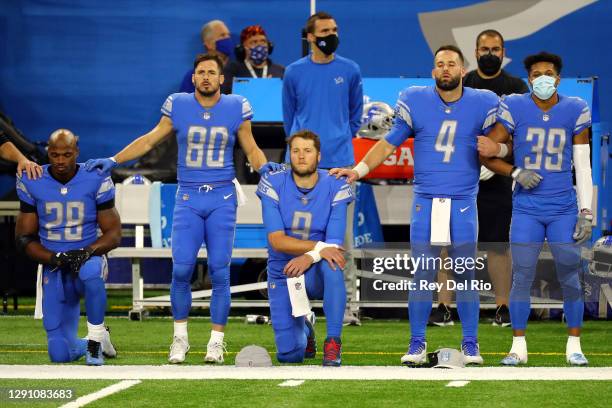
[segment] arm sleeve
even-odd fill
[[[345,233],[346,225],[347,210],[348,202],[342,202],[341,204],[333,206],[330,215],[326,230],[325,242],[332,244],[343,245]]]
[[[589,144],[577,144],[573,146],[573,159],[576,176],[576,188],[578,199],[579,209],[587,209],[591,210],[592,202],[593,190],[592,175],[590,159],[590,149]]]
[[[580,112],[576,121],[573,132],[574,136],[579,134],[585,129],[591,126],[591,113],[589,108],[585,101],[581,100],[580,108]]]
[[[244,97],[242,97],[241,106],[241,118],[243,122],[248,120],[252,120],[252,119],[254,115],[252,107],[249,101]]]
[[[114,200],[115,194],[115,187],[110,175],[107,173],[106,177],[103,178],[100,184],[96,193],[96,205],[99,206],[104,204],[111,200]]]
[[[494,126],[496,122],[496,115],[498,110],[499,102],[499,98],[494,94],[490,95],[487,95],[487,112],[482,128],[483,134],[486,135],[491,131]]]
[[[501,123],[505,127],[509,134],[514,134],[515,124],[514,119],[511,113],[509,108],[507,99],[504,97],[500,102],[496,114],[496,121]]]
[[[291,78],[291,69],[285,71],[285,77],[283,78],[282,99],[283,114],[283,118],[285,134],[287,138],[290,136],[291,129],[293,125],[296,107],[296,98],[295,94],[294,85]]]
[[[263,221],[266,228],[266,232],[269,234],[273,232],[280,231],[284,231],[284,226],[278,203],[269,198],[270,197],[265,197],[261,197]]]
[[[402,99],[402,95],[395,105],[395,117],[392,128],[389,133],[385,136],[385,140],[394,146],[398,146],[404,142],[413,133],[411,112],[407,104]]]
[[[23,202],[32,206],[37,206],[34,198],[29,191],[26,185],[19,175],[16,179],[16,190],[19,200]]]
[[[30,204],[20,200],[20,212],[27,213],[32,213],[37,211],[36,206]]]
[[[161,113],[166,116],[170,118],[172,118],[173,103],[174,99],[174,94],[168,96],[161,108]]]
[[[350,126],[351,132],[351,136],[355,137],[361,125],[361,119],[363,112],[363,91],[361,74],[358,67],[357,68],[355,74],[354,74],[350,89],[349,102]]]

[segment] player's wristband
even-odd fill
[[[505,158],[508,154],[508,148],[506,144],[502,143],[498,143],[500,150],[496,155],[497,158]]]
[[[115,163],[116,165],[117,163],[117,161],[115,157],[113,156],[109,157],[109,159]]]
[[[312,250],[307,252],[304,254],[312,257],[313,259],[313,263],[317,263],[318,262],[321,260],[321,257],[319,252],[314,250]]]
[[[584,208],[580,210],[580,215],[584,216],[587,220],[592,221],[593,219],[593,215],[591,210],[587,208]]]
[[[370,170],[368,165],[365,162],[361,161],[351,170],[356,171],[360,179],[364,177],[368,174]]]
[[[521,171],[522,169],[518,167],[514,166],[512,169],[511,173],[511,177],[514,179],[516,178]]]

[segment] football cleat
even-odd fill
[[[567,356],[567,363],[574,366],[584,366],[588,365],[588,361],[583,353],[572,353],[571,355]]]
[[[472,341],[463,341],[461,347],[462,352],[464,359],[466,365],[470,364],[474,364],[481,365],[484,363],[483,359],[480,354],[479,349],[479,343]]]
[[[506,305],[502,305],[497,308],[495,318],[493,322],[493,326],[503,327],[507,327],[511,325],[510,317],[508,308]]]
[[[528,359],[527,356],[522,357],[515,353],[509,353],[505,358],[501,360],[501,364],[507,366],[517,366],[520,364],[526,364]]]
[[[86,355],[87,351],[88,340],[85,336],[85,338],[80,338],[78,339],[74,349],[72,350],[73,360],[74,361],[78,360],[82,357]]]
[[[305,323],[309,330],[310,335],[307,338],[307,342],[304,355],[304,358],[308,359],[315,358],[317,349],[316,343],[315,330],[314,331],[315,316],[313,312],[309,313],[311,314],[305,316]]]
[[[401,364],[412,365],[419,365],[424,364],[427,360],[427,342],[423,341],[419,339],[411,339],[410,342],[409,348],[405,355],[401,359]]]
[[[104,365],[104,360],[102,347],[101,343],[93,340],[88,340],[87,344],[86,359],[86,365],[99,366]]]
[[[114,358],[117,356],[117,352],[114,346],[111,341],[110,336],[110,328],[107,326],[105,326],[106,331],[105,331],[103,340],[102,341],[102,349],[104,357],[109,358]]]
[[[205,363],[218,364],[224,364],[224,353],[227,353],[226,347],[226,343],[222,341],[212,342],[212,341],[207,344],[207,351],[206,355],[204,359]]]
[[[437,326],[441,327],[454,325],[452,318],[450,309],[444,304],[440,303],[437,308],[432,311],[428,321],[428,325],[433,326]]]
[[[342,349],[341,339],[338,337],[328,337],[324,343],[324,351],[323,366],[328,366],[339,367],[341,364],[341,347]]]
[[[170,347],[170,351],[168,361],[173,364],[181,363],[184,362],[186,354],[187,354],[190,348],[187,338],[184,337],[174,336],[173,341]]]
[[[343,318],[343,326],[361,326],[361,322],[357,314],[349,309],[347,308],[345,311]]]

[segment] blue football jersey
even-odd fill
[[[162,114],[167,116],[172,120],[177,139],[178,149],[177,177],[180,184],[203,184],[208,182],[231,181],[235,176],[235,171],[233,159],[233,152],[238,130],[243,121],[250,120],[253,116],[251,105],[246,98],[238,95],[222,95],[218,102],[211,108],[203,108],[195,97],[194,93],[174,93],[167,98],[161,109]]]
[[[536,188],[528,190],[523,189],[519,185],[515,186],[515,194],[523,194],[554,197],[573,191],[572,165],[573,137],[591,126],[591,114],[587,103],[579,98],[559,95],[559,101],[547,112],[542,111],[535,103],[530,94],[513,94],[503,98],[498,109],[497,118],[513,137],[513,152],[516,166],[535,171],[542,176],[542,180]]]
[[[271,200],[273,204],[278,206],[282,219],[277,225],[279,229],[284,229],[286,235],[302,240],[327,241],[327,231],[332,207],[341,204],[348,204],[355,199],[351,188],[344,178],[337,179],[324,170],[318,170],[319,178],[314,188],[305,194],[299,190],[293,179],[291,169],[281,171],[269,173],[262,177],[258,186],[257,194],[261,200]],[[277,252],[268,244],[269,261],[286,261],[292,259],[295,255]]]
[[[115,188],[109,173],[102,173],[98,171],[87,172],[81,163],[73,178],[64,185],[50,175],[48,165],[43,166],[43,176],[36,180],[30,180],[26,176],[18,177],[16,183],[16,188],[19,199],[25,203],[36,208],[39,221],[39,235],[41,243],[44,247],[54,252],[65,251],[82,248],[95,242],[97,238],[97,206],[105,203],[113,199],[115,194]]]
[[[445,103],[437,93],[435,86],[412,86],[401,92],[395,108],[396,115],[392,129],[385,138],[390,143],[397,146],[414,134],[414,192],[426,197],[473,198],[477,195],[480,170],[480,165],[477,149],[477,136],[487,134],[495,123],[495,115],[498,104],[498,98],[492,91],[480,90],[464,87],[462,97],[453,103]]]

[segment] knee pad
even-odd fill
[[[173,283],[185,283],[190,286],[191,279],[194,269],[195,264],[189,264],[173,263],[172,278]]]
[[[304,360],[304,349],[297,349],[292,351],[284,353],[278,352],[277,357],[278,362],[283,363],[302,363]]]

